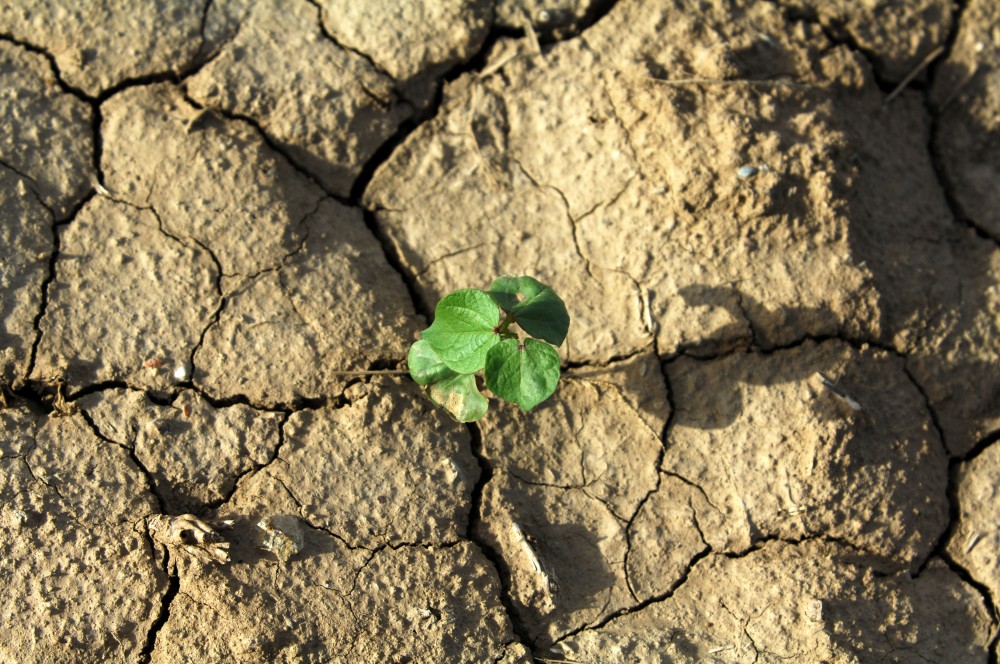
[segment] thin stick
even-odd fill
[[[671,86],[700,85],[734,85],[788,87],[801,87],[788,80],[752,79],[722,79],[700,78],[695,77],[678,79],[659,79],[652,76],[647,79],[660,84]]]
[[[345,370],[343,371],[332,371],[326,373],[336,375],[401,375],[409,374],[409,370],[380,370],[358,371],[353,371]]]
[[[945,51],[945,47],[942,45],[931,51],[887,96],[883,103],[883,107],[885,107],[908,86],[910,82],[928,66],[940,55]]]

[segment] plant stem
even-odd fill
[[[507,335],[509,326],[515,321],[514,315],[508,312],[500,325],[497,329],[497,333],[501,336]]]
[[[328,374],[337,375],[401,375],[408,374],[409,370],[374,370],[356,371],[344,370],[342,371],[329,371]]]

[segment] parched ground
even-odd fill
[[[151,0],[125,1],[11,0],[0,11],[0,662],[996,662],[1000,565],[1000,7],[995,0],[767,0]],[[477,425],[458,425],[433,406],[402,371],[407,351],[443,294],[511,273],[532,275],[556,287],[573,315],[557,395],[529,414],[497,403]]]

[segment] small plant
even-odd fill
[[[556,349],[566,338],[570,320],[565,304],[550,287],[529,276],[501,276],[485,291],[474,289],[458,290],[446,296],[436,305],[434,323],[421,333],[421,339],[413,344],[406,358],[410,373],[417,383],[425,387],[429,398],[461,423],[480,419],[488,409],[488,402],[478,389],[476,374],[482,370],[487,388],[496,395],[529,411],[555,392],[560,376],[560,360]]]

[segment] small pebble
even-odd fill
[[[184,364],[177,366],[173,374],[174,378],[178,381],[184,381],[188,379],[188,369]]]
[[[737,176],[741,179],[747,179],[757,174],[758,168],[754,166],[749,165],[745,165],[737,168]]]
[[[291,557],[303,549],[305,541],[299,521],[296,517],[288,515],[272,515],[263,518],[256,526],[262,531],[261,545],[264,549],[275,554],[281,564],[285,566]]]

